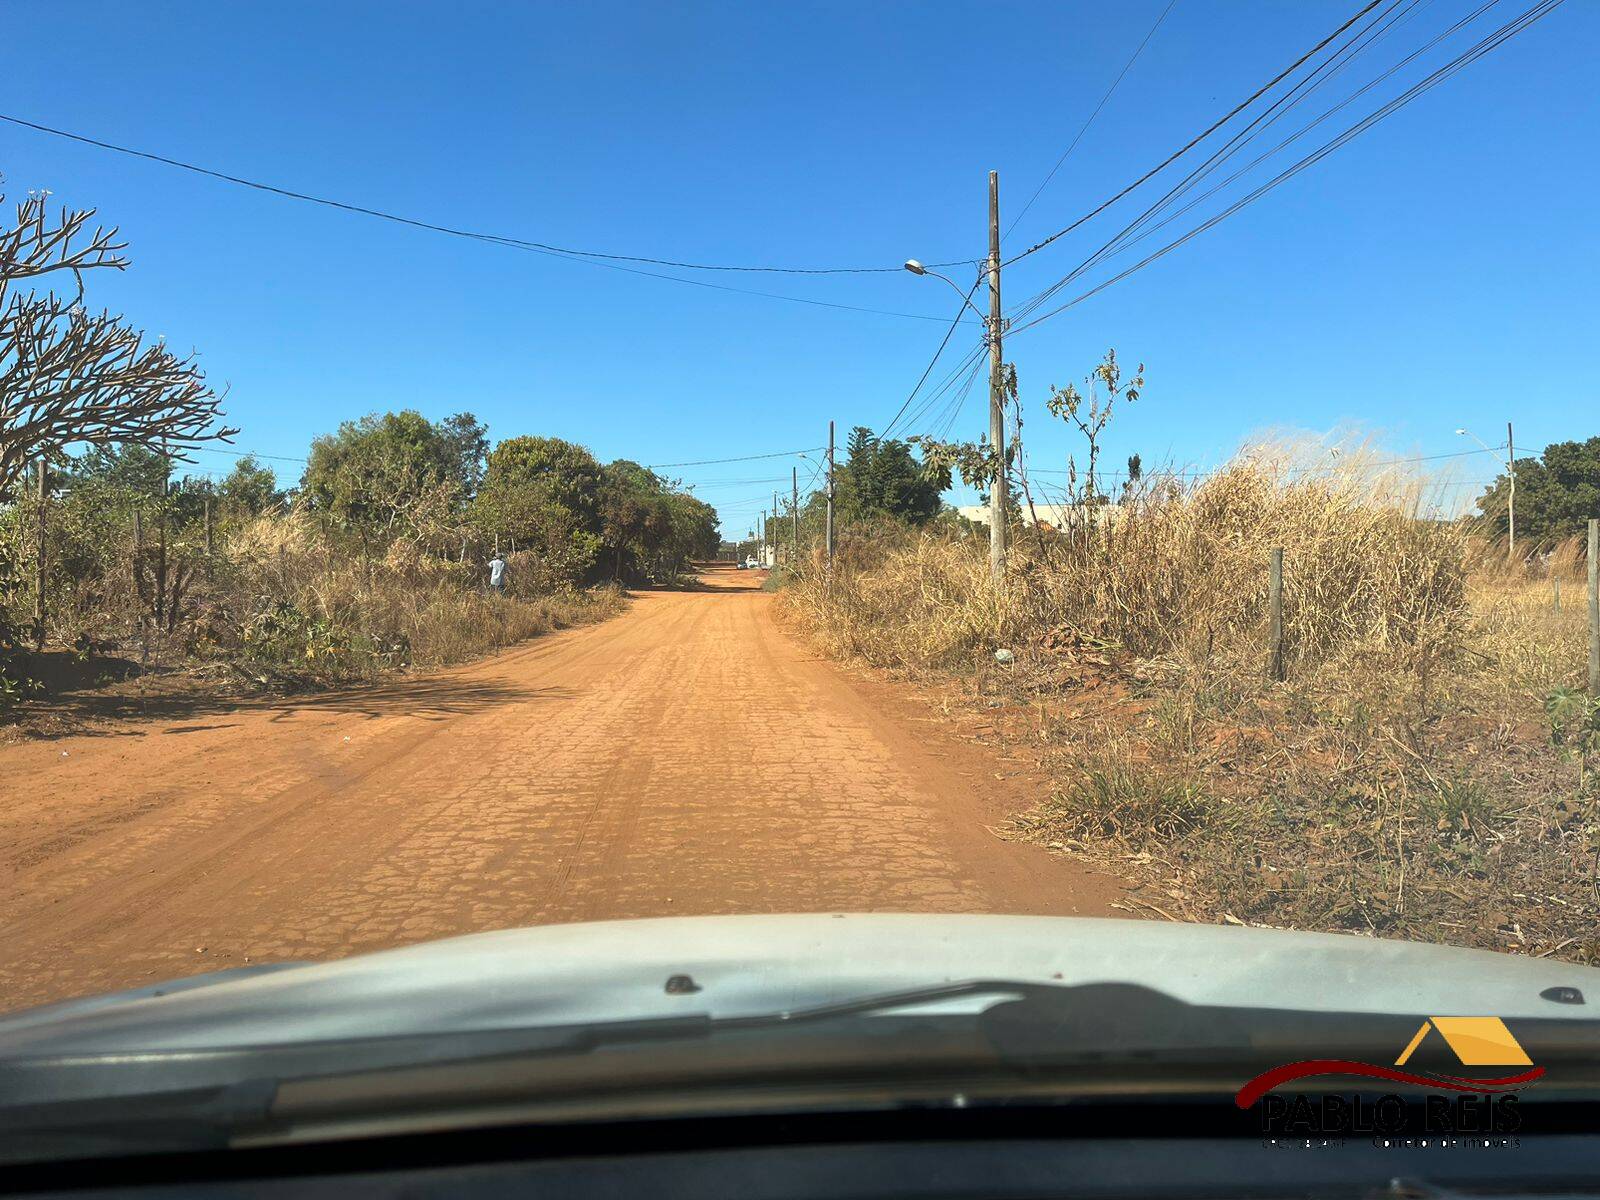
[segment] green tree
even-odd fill
[[[301,488],[313,509],[327,514],[338,526],[359,534],[364,541],[374,536],[383,541],[402,536],[421,540],[434,533],[442,515],[452,509],[459,498],[459,448],[441,428],[413,410],[373,415],[342,424],[337,433],[314,439]]]
[[[885,515],[921,525],[932,519],[940,511],[940,494],[949,484],[948,471],[929,471],[914,457],[907,442],[879,438],[868,428],[859,425],[848,434],[846,460],[835,476],[835,509],[844,521]]]
[[[263,464],[253,455],[246,455],[238,460],[233,468],[218,486],[217,492],[224,506],[237,515],[254,517],[282,504],[285,494],[279,489],[274,469]]]
[[[652,547],[670,526],[670,518],[659,502],[666,491],[665,480],[631,460],[617,460],[604,467],[600,503],[601,533],[611,577],[617,579],[639,574],[649,559]]]
[[[459,486],[462,499],[469,500],[475,496],[481,486],[489,448],[488,428],[471,413],[463,412],[446,418],[437,426],[445,442],[446,452],[453,465],[452,475]]]
[[[1519,543],[1524,537],[1531,543],[1547,543],[1584,533],[1589,519],[1600,515],[1600,437],[1592,437],[1582,442],[1568,441],[1548,445],[1541,456],[1517,459],[1514,464],[1516,482],[1515,511]],[[1496,536],[1505,536],[1508,530],[1509,476],[1503,471],[1477,502],[1489,530]]]
[[[488,457],[483,483],[474,506],[474,519],[486,535],[507,538],[542,555],[555,574],[574,582],[589,573],[601,554],[603,468],[586,448],[555,438],[524,436],[502,441]]]

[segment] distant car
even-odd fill
[[[744,564],[743,564],[746,569],[758,569],[760,564],[754,556],[752,556],[747,558]]]
[[[736,569],[742,570],[747,569],[745,561],[736,561]]]

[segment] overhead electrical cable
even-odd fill
[[[527,249],[586,258],[707,271],[809,275],[892,274],[901,271],[901,266],[865,267],[801,267],[731,264],[710,264],[639,255],[608,253],[460,229],[357,204],[324,197],[234,175],[169,156],[126,146],[0,112],[0,121],[79,143],[172,167],[221,181],[291,199],[449,235],[498,242]],[[940,266],[961,266],[967,259],[929,265]]]
[[[807,453],[819,452],[824,447],[811,447],[803,449],[706,460],[697,460],[665,463],[641,464],[647,469],[656,469],[678,467],[709,465],[796,456]]]
[[[1325,38],[1222,117],[1143,175],[1092,210],[1070,224],[1003,262],[1001,266],[1007,266],[1044,248],[1099,214],[1136,189],[1224,125],[1291,74],[1364,16],[1384,1],[1370,1]]]
[[[1534,5],[1356,123],[1320,147],[1216,214],[1132,266],[1063,304],[1008,331],[1008,336],[1015,336],[1095,295],[1153,262],[1219,223],[1291,177],[1322,159],[1425,92],[1498,47],[1554,10],[1564,0],[1542,0]]]
[[[941,341],[917,382],[899,409],[879,436],[888,437],[908,407],[916,397],[943,353],[956,329],[961,323],[971,298],[982,280],[980,274],[965,295]]]
[[[1176,4],[1177,0],[1169,0],[1145,36],[1059,158],[1027,202],[1012,220],[1005,232],[1008,237],[1050,183],[1080,142]]]
[[[1183,206],[1139,232],[1139,226],[1177,198],[1220,161],[1253,139],[1245,139],[1209,161],[1140,215],[1065,276],[1018,307],[1011,315],[1013,322],[1024,319],[1074,279],[1123,250],[1139,243],[1220,191],[1348,105],[1502,1],[1489,0],[1467,14],[1338,103]],[[1412,0],[1366,43],[1355,49],[1332,73],[1345,69],[1353,58],[1413,13],[1420,0]],[[1262,125],[1262,132],[1333,76],[1325,75]]]
[[[1124,227],[1098,250],[1059,280],[1015,307],[1008,317],[1011,322],[1023,320],[1073,280],[1116,251],[1120,242],[1216,168],[1220,164],[1291,110],[1386,32],[1398,18],[1393,15],[1402,0],[1386,0],[1390,8],[1373,15],[1368,25],[1351,33],[1349,39],[1235,133],[1230,139]],[[1388,17],[1391,24],[1373,32]],[[1409,0],[1408,13],[1420,0]]]

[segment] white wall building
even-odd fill
[[[1095,522],[1103,525],[1113,523],[1120,508],[1114,504],[1101,505],[1091,509],[1078,505],[1036,503],[1032,508],[1041,527],[1060,529],[1072,526],[1082,528],[1092,512]],[[959,506],[956,511],[964,518],[987,526],[989,522],[989,508],[985,505]],[[1029,506],[1024,501],[1020,506],[1020,519],[1025,524],[1032,524]]]

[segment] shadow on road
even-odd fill
[[[523,688],[489,680],[472,680],[443,675],[393,679],[375,685],[330,693],[289,696],[241,696],[222,690],[193,690],[193,684],[179,679],[154,679],[149,690],[62,696],[34,704],[35,736],[44,741],[69,736],[139,736],[154,730],[125,722],[190,722],[158,733],[185,734],[228,728],[231,722],[207,723],[205,719],[271,712],[273,722],[292,720],[298,715],[323,712],[360,715],[372,719],[393,716],[411,716],[427,720],[442,720],[508,704],[563,700],[576,694],[569,688]]]

